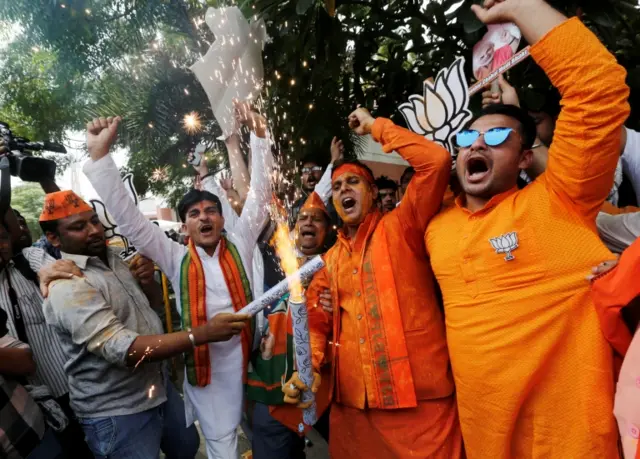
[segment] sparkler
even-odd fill
[[[191,135],[201,131],[202,129],[202,125],[199,114],[194,111],[185,115],[182,123],[184,128],[187,133]]]

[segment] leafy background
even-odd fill
[[[238,2],[210,0],[17,0],[0,2],[0,36],[5,44],[0,51],[0,119],[9,122],[16,133],[34,139],[65,141],[65,132],[83,129],[85,120],[96,115],[120,114],[125,118],[119,143],[130,150],[128,170],[134,173],[140,195],[149,191],[168,198],[173,204],[192,183],[192,171],[184,165],[187,149],[202,138],[213,142],[220,133],[202,88],[187,67],[205,53],[214,38],[203,20],[207,7],[238,5],[248,18],[264,17],[271,40],[264,50],[265,80],[264,101],[278,142],[281,161],[290,172],[301,157],[311,155],[326,161],[331,138],[336,135],[346,140],[350,155],[356,150],[346,128],[346,117],[358,104],[371,108],[377,116],[391,116],[397,123],[404,123],[396,107],[410,95],[421,91],[421,82],[461,55],[469,57],[472,45],[483,35],[483,27],[468,10],[472,0],[389,0],[245,0]],[[556,0],[551,3],[571,16],[579,15],[627,69],[633,110],[628,125],[637,128],[640,124],[637,100],[640,90],[640,16],[638,5],[630,0]],[[539,90],[548,89],[548,80],[531,59],[512,70],[508,77],[531,98],[541,97]],[[184,116],[194,110],[200,114],[205,130],[196,137],[186,134],[181,123]],[[161,180],[149,180],[159,165],[165,165],[166,176]]]

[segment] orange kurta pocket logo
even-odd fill
[[[490,238],[489,241],[491,245],[495,250],[497,254],[505,254],[505,261],[510,261],[515,258],[512,253],[512,251],[518,248],[518,237],[515,231],[494,238]]]

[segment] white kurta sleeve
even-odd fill
[[[640,212],[615,215],[609,215],[600,211],[596,220],[597,226],[601,239],[612,252],[621,253],[640,236]]]
[[[263,139],[256,136],[252,133],[250,142],[251,152],[251,174],[250,187],[247,198],[237,224],[233,232],[236,238],[242,241],[251,253],[269,216],[269,204],[272,196],[271,185],[271,178],[274,162],[268,137]]]
[[[85,163],[83,170],[88,179],[103,201],[108,211],[112,216],[117,224],[119,233],[127,237],[141,254],[153,260],[168,277],[173,278],[180,266],[180,262],[186,251],[186,247],[168,238],[162,230],[144,217],[127,192],[125,187],[121,180],[118,169],[110,154],[97,161],[90,160]]]
[[[332,190],[331,183],[332,185],[331,175],[332,177],[333,164],[329,164],[322,176],[320,180],[314,188],[314,190],[322,200],[325,205],[327,205],[332,196]]]

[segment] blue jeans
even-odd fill
[[[137,414],[96,418],[83,418],[79,419],[86,436],[87,443],[97,459],[158,459],[160,452],[160,446],[164,423],[163,414],[163,405]]]
[[[173,384],[167,377],[165,382],[167,401],[163,406],[164,414],[164,424],[161,443],[161,448],[167,459],[194,459],[199,449],[200,443],[200,439],[196,425],[194,424],[187,428],[186,423],[184,401]]]

